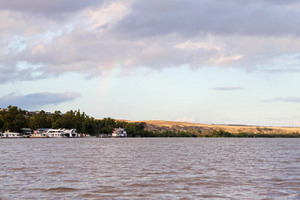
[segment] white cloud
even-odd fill
[[[209,61],[211,61],[211,63],[219,65],[228,64],[229,62],[229,64],[234,62],[235,61],[239,60],[244,56],[242,55],[234,55],[230,56],[221,56],[217,58],[213,58]]]
[[[211,50],[215,50],[219,52],[223,49],[219,46],[211,44],[207,44],[199,42],[192,42],[188,40],[187,42],[186,40],[186,42],[175,45],[175,49],[176,48],[184,50],[195,50],[200,49]]]
[[[100,7],[94,7],[83,10],[79,18],[83,23],[84,24],[86,24],[86,28],[89,30],[97,30],[97,29],[107,25],[107,26],[111,26],[119,20],[125,15],[126,15],[131,12],[130,6],[132,2],[131,0],[126,2],[116,1],[111,3],[106,6]]]

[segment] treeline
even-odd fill
[[[166,131],[162,132],[145,130],[146,122],[136,123],[131,123],[124,121],[119,121],[108,117],[100,120],[89,116],[84,113],[85,112],[81,113],[80,110],[75,111],[71,110],[63,114],[60,110],[50,114],[43,111],[32,113],[21,109],[15,106],[8,106],[8,108],[4,110],[0,111],[0,133],[8,130],[11,132],[17,132],[21,133],[21,128],[31,128],[32,130],[36,130],[39,128],[52,128],[56,129],[61,128],[71,129],[75,128],[78,133],[85,133],[89,134],[93,136],[108,135],[112,134],[114,128],[123,128],[126,130],[128,137],[196,137],[195,133],[191,133],[179,131]]]
[[[106,118],[99,120],[80,112],[80,110],[75,111],[71,110],[63,114],[60,110],[50,114],[43,111],[36,113],[31,113],[25,110],[23,110],[15,106],[8,106],[8,108],[0,111],[0,133],[8,130],[11,132],[19,132],[20,134],[22,128],[30,128],[33,130],[40,128],[56,128],[76,129],[78,133],[85,133],[93,135],[91,136],[96,136],[100,134],[111,134],[114,128],[124,128],[127,132],[128,136],[134,137],[139,136],[144,134],[145,123],[130,123],[122,121],[118,121],[114,119],[110,118]]]
[[[194,130],[190,130],[186,132],[182,131],[165,131],[161,132],[153,131],[144,131],[144,135],[139,135],[142,137],[231,137],[252,138],[300,138],[300,134],[298,133],[294,133],[286,134],[288,133],[280,134],[273,134],[267,133],[269,134],[263,133],[248,133],[244,132],[236,133],[232,133],[222,130],[214,130],[210,132],[201,133]]]
[[[270,134],[272,133],[265,134],[267,133],[249,133],[245,132],[235,133],[235,134],[222,130],[213,130],[211,134],[204,135],[200,135],[198,136],[207,137],[235,137],[252,138],[257,138],[261,137],[268,138],[300,138],[300,134],[298,133],[286,133],[282,134],[278,133],[276,134],[274,133]]]
[[[36,130],[39,128],[52,128],[56,129],[61,128],[72,129],[76,129],[78,133],[86,133],[92,135],[92,136],[109,135],[112,133],[114,128],[123,128],[126,130],[128,137],[190,137],[195,135],[185,132],[163,131],[165,132],[151,131],[145,130],[146,123],[131,123],[123,121],[119,121],[111,118],[106,118],[99,120],[80,112],[80,110],[75,111],[71,110],[63,114],[61,111],[56,111],[53,113],[47,113],[44,111],[36,112],[32,113],[21,109],[15,106],[8,106],[8,108],[0,111],[0,132],[8,131],[13,132],[17,132],[21,133],[23,128],[31,128],[32,130]]]
[[[197,134],[196,134],[192,132],[176,131],[165,131],[161,132],[157,131],[149,131],[145,130],[140,133],[139,137],[197,137]]]

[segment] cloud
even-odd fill
[[[22,2],[15,0],[6,1],[4,0],[0,0],[0,10],[9,10],[21,12],[26,13],[33,15],[38,15],[55,17],[55,15],[60,14],[66,13],[75,12],[79,10],[84,9],[88,7],[93,7],[101,5],[106,1],[102,0],[88,0],[80,1],[60,0],[43,1],[31,0],[27,0],[26,2]]]
[[[36,80],[45,78],[45,75],[39,70],[41,69],[40,66],[34,65],[30,65],[29,63],[23,62],[19,62],[14,65],[10,65],[2,66],[0,64],[0,84],[3,84],[7,82],[12,82],[12,83],[20,81],[29,80]]]
[[[216,87],[211,89],[216,90],[227,91],[240,90],[244,90],[244,88],[242,87]]]
[[[262,100],[259,102],[270,103],[280,102],[287,103],[300,103],[300,97],[278,97],[280,98],[275,98]]]
[[[6,96],[0,97],[0,107],[6,107],[9,105],[15,105],[21,107],[32,107],[51,104],[56,105],[65,102],[72,101],[80,97],[80,94],[71,92],[59,93],[52,93],[46,92],[44,93],[35,93],[24,95],[17,95],[14,93],[12,93]]]
[[[265,70],[263,69],[261,70],[269,73],[299,73],[300,71],[300,70],[299,66],[293,66],[295,67],[280,68],[269,69],[265,69]]]
[[[164,35],[172,33],[176,33],[184,37],[188,37],[197,35],[210,33],[220,35],[234,34],[235,35],[267,35],[267,36],[291,34],[296,35],[300,35],[300,29],[297,25],[299,22],[299,10],[291,8],[291,5],[297,1],[288,1],[284,3],[269,1],[247,1],[227,0],[223,1],[215,0],[187,0],[183,2],[179,0],[170,0],[158,1],[140,0],[133,3],[132,12],[121,20],[116,28],[121,35],[125,34],[130,37]]]
[[[115,67],[116,63],[120,64],[125,71],[142,68],[157,69],[187,65],[193,68],[216,66],[221,67],[232,67],[250,70],[256,70],[263,67],[263,72],[270,72],[279,68],[285,70],[291,63],[299,67],[300,37],[300,15],[298,1],[276,1],[266,0],[262,1],[216,0],[193,0],[181,1],[177,0],[151,1],[147,0],[115,1],[99,1],[89,0],[70,4],[68,0],[56,1],[39,1],[31,0],[21,3],[14,0],[10,1],[0,1],[0,64],[0,85],[9,82],[42,79],[71,72],[80,73],[87,77],[98,76]],[[19,66],[26,62],[26,68]]]

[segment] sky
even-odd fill
[[[17,106],[28,111],[44,110],[48,112],[78,110],[98,119],[106,117],[131,120],[166,120],[216,124],[240,124],[270,126],[300,126],[300,3],[296,0],[184,0],[163,0],[157,1],[143,0],[111,1],[99,0],[73,1],[69,0],[32,0],[22,1],[12,0],[8,1],[0,0],[0,108],[5,108],[10,105]]]

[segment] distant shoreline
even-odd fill
[[[53,113],[42,111],[29,112],[21,109],[16,106],[8,106],[8,109],[0,109],[0,132],[6,133],[4,132],[19,133],[21,137],[33,135],[34,131],[42,128],[63,129],[69,129],[74,130],[78,133],[88,134],[92,136],[98,136],[102,135],[104,137],[111,135],[115,129],[124,129],[128,137],[300,137],[300,127],[278,127],[264,126],[242,125],[233,124],[225,125],[206,124],[186,122],[155,120],[132,121],[128,120],[118,120],[111,118],[96,119],[87,115],[79,110],[75,111],[71,110],[65,113],[61,113],[60,111],[56,111]],[[18,137],[12,135],[9,137]]]
[[[162,132],[163,131],[192,131],[201,133],[205,135],[213,132],[214,131],[218,131],[222,130],[223,131],[228,132],[234,136],[243,134],[245,135],[258,136],[262,135],[267,136],[272,136],[276,137],[280,135],[292,135],[292,136],[300,134],[300,127],[278,127],[266,126],[244,125],[236,125],[230,124],[226,125],[212,124],[207,124],[187,122],[166,121],[160,120],[147,120],[141,121],[119,120],[124,121],[131,123],[142,123],[142,122],[146,123],[145,130],[154,131],[158,130]]]

